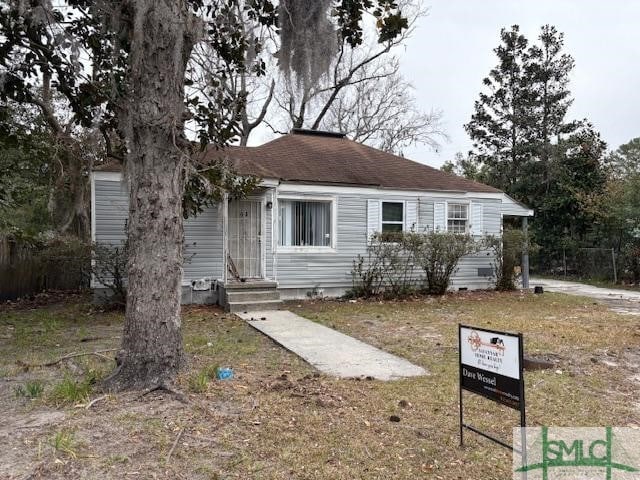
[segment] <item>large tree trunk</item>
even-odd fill
[[[186,2],[167,0],[132,0],[124,3],[130,26],[130,41],[128,91],[120,120],[127,147],[126,169],[130,199],[128,230],[129,250],[127,303],[123,338],[116,371],[105,381],[105,388],[113,390],[154,387],[170,383],[183,362],[180,308],[183,255],[183,232],[182,199],[184,191],[184,163],[189,151],[183,136],[184,90],[184,77],[186,65],[193,43],[194,24]]]

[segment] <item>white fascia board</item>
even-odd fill
[[[279,185],[279,181],[278,179],[274,179],[262,178],[264,179],[260,179],[260,181],[259,186],[264,187],[275,187]]]
[[[407,190],[380,188],[375,187],[330,185],[303,184],[295,183],[281,183],[279,189],[279,194],[292,194],[301,193],[324,194],[361,194],[379,196],[431,197],[438,198],[468,198],[491,199],[502,200],[504,194],[501,192],[475,192],[453,191],[415,190]]]
[[[123,177],[122,173],[120,172],[92,171],[91,174],[94,180],[105,181],[121,181]],[[259,186],[264,187],[276,187],[280,182],[276,179],[261,179]]]
[[[95,180],[118,181],[122,180],[122,172],[93,171],[91,173]],[[259,185],[259,186],[270,187],[274,187],[279,184],[279,180],[275,179],[261,179]]]

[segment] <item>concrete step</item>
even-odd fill
[[[268,290],[233,290],[227,291],[227,302],[231,303],[235,303],[255,301],[261,301],[280,300],[280,292],[276,289],[270,289]]]
[[[258,290],[277,289],[277,282],[265,280],[249,280],[245,282],[234,281],[226,283],[223,287],[226,291],[249,290]]]
[[[260,311],[277,310],[282,304],[282,300],[268,300],[264,301],[254,301],[232,302],[227,302],[227,311],[234,313],[240,313],[256,311]]]

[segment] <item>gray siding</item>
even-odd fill
[[[276,219],[273,214],[275,203],[274,189],[269,189],[265,195],[265,202],[272,202],[272,209],[265,208],[265,223],[264,221],[265,229],[264,235],[265,243],[265,276],[270,279],[275,279],[275,274],[274,267],[275,261],[274,252],[273,237],[274,222]]]
[[[106,243],[114,245],[118,245],[125,240],[125,227],[128,216],[128,194],[126,185],[121,182],[95,180],[95,241],[101,243]]]
[[[433,230],[434,222],[434,204],[433,200],[426,198],[420,198],[418,202],[418,231],[420,232],[428,230]]]
[[[470,289],[489,288],[493,284],[490,278],[479,274],[478,269],[491,269],[496,258],[489,251],[483,251],[476,254],[465,257],[459,263],[456,272],[452,278],[451,289],[466,288]],[[501,235],[501,229],[502,223],[501,210],[502,202],[498,199],[473,199],[474,202],[479,202],[483,204],[483,233],[497,236]]]
[[[373,195],[355,193],[337,194],[326,188],[336,199],[337,222],[336,251],[311,253],[277,251],[277,200],[273,189],[266,190],[264,197],[265,202],[273,201],[273,209],[264,209],[265,215],[264,223],[265,277],[277,280],[280,288],[305,291],[315,289],[350,288],[352,263],[358,254],[366,256],[367,234],[367,201],[373,199],[417,202],[417,231],[432,229],[434,224],[434,203],[444,201],[442,197],[435,198],[425,194],[419,197],[403,196],[386,196],[377,198]],[[219,279],[224,277],[223,256],[224,235],[222,222],[223,212],[221,207],[216,206],[185,222],[185,250],[184,283],[204,277]],[[127,188],[122,182],[95,180],[95,241],[116,244],[124,240],[124,229],[128,211]],[[478,270],[492,267],[493,259],[485,252],[463,258],[453,279],[452,288],[485,288],[490,286],[490,280],[479,274]],[[483,232],[500,236],[503,205],[500,199],[469,199],[483,204]]]
[[[490,235],[501,235],[502,222],[501,211],[502,204],[500,200],[496,199],[474,199],[473,202],[479,202],[483,204],[483,232]]]
[[[221,209],[217,206],[206,209],[201,215],[185,221],[185,260],[183,283],[205,277],[222,278],[223,270],[222,244],[223,238],[221,215]],[[125,226],[128,215],[128,194],[126,185],[122,182],[102,180],[95,180],[95,242],[118,245],[125,240]]]
[[[277,279],[280,288],[318,288],[350,286],[352,262],[357,255],[366,253],[367,229],[367,197],[349,196],[340,195],[337,199],[336,205],[338,226],[336,241],[336,252],[306,253],[281,251],[277,253]]]
[[[369,195],[348,194],[350,195],[337,195],[337,243],[335,252],[323,253],[277,252],[277,280],[280,288],[298,289],[349,288],[352,283],[350,272],[353,260],[359,255],[366,255],[367,233],[367,201],[376,198]],[[494,260],[485,252],[463,258],[452,281],[452,288],[466,287],[470,289],[490,287],[491,282],[486,277],[478,275],[478,268],[490,268]],[[418,221],[417,230],[433,229],[434,217],[433,201],[444,201],[426,196],[420,198],[416,197],[385,196],[379,198],[386,201],[418,201]],[[471,199],[483,204],[483,230],[487,233],[499,235],[501,227],[500,199]]]
[[[206,277],[217,279],[223,279],[223,237],[222,208],[217,205],[208,208],[198,216],[186,220],[184,225],[185,237],[185,257],[183,281],[190,281]]]

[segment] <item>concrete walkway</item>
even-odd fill
[[[546,291],[589,297],[597,300],[608,305],[611,310],[619,313],[633,315],[640,315],[640,292],[628,290],[603,288],[575,282],[533,278],[530,282],[530,287],[539,286],[543,286]]]
[[[343,378],[370,377],[381,380],[392,380],[417,376],[428,375],[426,370],[406,360],[376,348],[349,336],[299,316],[290,311],[274,311],[236,313],[253,327],[269,337],[279,344],[302,358],[319,370],[327,374]]]

